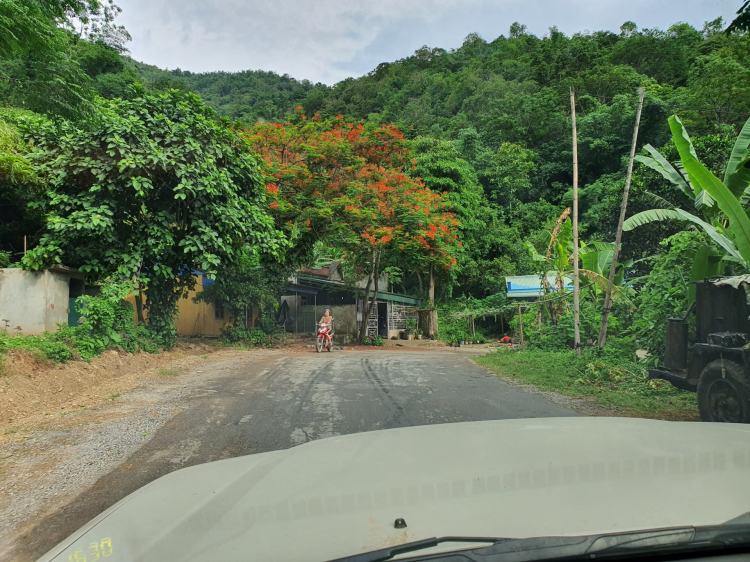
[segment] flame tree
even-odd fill
[[[434,272],[436,268],[452,269],[456,262],[453,253],[458,246],[455,230],[458,224],[449,209],[447,196],[428,190],[418,178],[410,177],[406,172],[413,164],[404,135],[393,126],[346,122],[341,116],[324,122],[317,115],[308,120],[299,109],[297,118],[284,124],[261,123],[244,134],[265,161],[268,172],[267,191],[272,198],[271,207],[279,228],[283,228],[297,249],[291,253],[302,263],[308,258],[314,242],[320,240],[344,250],[347,262],[362,277],[367,277],[365,296],[373,295],[362,318],[370,317],[379,289],[378,282],[384,258],[388,257],[431,272],[431,304],[434,305]],[[358,338],[362,342],[367,332],[364,320]]]

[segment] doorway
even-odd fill
[[[385,339],[388,339],[388,313],[388,306],[386,302],[377,302],[378,314],[378,335]]]

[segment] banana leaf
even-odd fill
[[[644,148],[651,156],[650,158],[642,155],[636,155],[635,159],[639,162],[651,168],[659,173],[666,179],[677,187],[687,196],[691,199],[696,197],[692,190],[679,173],[670,163],[667,159],[652,146],[648,143]]]
[[[715,202],[708,192],[702,189],[695,198],[695,209],[700,211],[706,208],[710,208],[714,206]]]
[[[623,230],[629,231],[641,225],[664,220],[678,220],[691,222],[699,226],[720,246],[726,250],[729,255],[745,262],[746,262],[733,241],[722,233],[714,226],[689,213],[680,209],[652,209],[635,214],[628,218],[623,225]],[[746,219],[750,222],[746,215]]]
[[[588,280],[598,289],[602,291],[606,291],[608,284],[608,278],[596,272],[584,269],[580,269],[579,274]],[[635,308],[635,306],[628,296],[628,291],[626,287],[613,285],[612,298],[615,302],[627,302],[631,307]]]
[[[745,261],[750,261],[750,220],[734,194],[696,158],[692,145],[685,142],[687,135],[682,124],[676,116],[671,116],[669,122],[675,142],[683,164],[694,185],[708,192],[716,202],[719,208],[729,219],[731,233],[738,252]]]
[[[691,157],[697,161],[697,156],[694,148],[688,134],[679,118],[675,114],[668,119],[674,142],[680,155],[683,165],[685,165],[686,156]],[[685,167],[688,179],[688,181],[692,184],[694,193],[697,196],[700,189],[700,183],[696,182],[689,169]]]
[[[584,253],[579,252],[582,268],[591,271],[604,275],[608,271],[611,264],[613,252],[613,248],[607,249],[593,249]]]
[[[539,254],[535,247],[534,247],[532,243],[527,241],[524,244],[529,254],[533,261],[542,262],[547,261],[544,255]]]
[[[750,168],[748,148],[750,147],[750,119],[747,120],[735,142],[731,155],[726,168],[723,182],[736,197],[740,197],[745,191],[750,183]]]
[[[655,208],[673,209],[674,205],[669,201],[665,199],[660,196],[648,191],[643,191],[639,196],[646,201]]]

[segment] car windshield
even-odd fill
[[[0,561],[381,560],[454,556],[467,560],[719,555],[748,549],[750,444],[750,2],[693,0],[579,2],[455,0],[395,2],[222,2],[218,0],[0,0]]]

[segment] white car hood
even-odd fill
[[[387,430],[328,438],[281,451],[253,455],[195,466],[166,475],[120,501],[46,555],[43,560],[79,560],[81,553],[125,561],[252,560],[320,561],[359,553],[414,540],[451,535],[516,538],[549,535],[571,535],[689,525],[719,524],[750,510],[750,427],[739,425],[672,422],[615,418],[556,418],[459,423]],[[393,528],[396,518],[406,519],[406,529]]]

